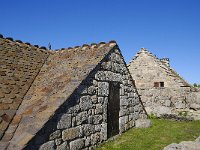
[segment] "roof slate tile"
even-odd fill
[[[23,43],[15,42],[12,41],[8,39],[0,38],[0,94],[0,116],[1,120],[5,120],[7,121],[0,122],[2,136],[0,136],[0,139],[4,141],[8,140],[10,136],[10,134],[6,135],[5,130],[11,122],[12,125],[11,121],[23,99],[24,96],[31,85],[35,77],[39,71],[48,56],[48,51],[44,52],[32,46],[29,46]],[[31,72],[29,68],[32,64],[34,70],[31,74]],[[32,55],[34,53],[37,55]],[[31,65],[28,64],[32,63]]]

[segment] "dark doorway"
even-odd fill
[[[117,82],[110,82],[109,87],[109,94],[107,114],[107,135],[109,139],[111,137],[118,134],[119,132],[119,118],[120,102],[120,84]]]

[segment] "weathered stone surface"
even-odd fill
[[[83,134],[87,136],[88,136],[95,132],[95,126],[90,124],[85,124],[87,125],[83,125]]]
[[[125,117],[120,117],[119,119],[119,123],[120,133],[123,133],[125,130]]]
[[[100,135],[101,133],[101,139],[105,141],[106,139],[107,141],[107,123],[103,123],[102,125],[101,123],[101,130]]]
[[[61,117],[60,121],[58,123],[57,128],[59,129],[63,129],[71,127],[72,122],[72,118],[71,114],[63,114]]]
[[[81,136],[82,133],[81,132],[80,126],[72,128],[70,128],[62,131],[62,137],[63,141],[71,140]]]
[[[87,110],[91,108],[92,108],[92,103],[91,98],[88,94],[88,96],[82,96],[80,99],[80,106],[81,110]]]
[[[67,142],[64,142],[64,143],[58,146],[56,150],[70,150],[70,149]]]
[[[139,119],[135,121],[135,127],[138,128],[147,128],[151,127],[152,124],[150,120],[148,119]]]
[[[95,114],[99,114],[103,113],[103,109],[102,104],[96,104]]]
[[[100,140],[100,133],[98,132],[96,133],[91,135],[91,144],[94,145],[100,142],[101,138]]]
[[[55,143],[58,147],[62,142],[62,138],[59,138],[55,139]]]
[[[75,140],[71,142],[70,143],[70,150],[79,150],[83,148],[84,146],[84,139],[78,139],[76,140]]]
[[[98,89],[94,86],[90,86],[89,88],[88,86],[88,94],[92,95],[96,94],[97,90]]]
[[[83,123],[87,123],[88,119],[88,115],[87,111],[82,111],[84,112],[80,112],[76,117],[76,121],[77,125],[79,125]]]
[[[198,138],[196,138],[198,139],[193,142],[191,141],[184,141],[178,144],[174,143],[169,145],[162,150],[200,150],[200,143],[199,139],[200,137]]]
[[[93,118],[93,124],[97,124],[101,123],[103,119],[102,115],[94,115]]]
[[[130,114],[129,113],[129,110],[126,108],[121,107],[120,112],[119,110],[119,115],[120,117],[126,115]],[[130,108],[133,109],[134,111],[134,108]]]
[[[40,146],[39,150],[55,150],[55,142],[54,141],[50,141]]]
[[[52,140],[60,137],[61,136],[61,132],[62,131],[58,130],[54,132],[51,134],[50,133],[50,138],[48,139]]]
[[[191,103],[193,104],[190,104],[190,109],[199,110],[200,110],[200,104],[195,103]]]
[[[99,103],[103,104],[105,100],[105,97],[98,97],[98,103]]]
[[[171,101],[169,100],[165,100],[164,106],[169,107],[171,106]]]
[[[155,105],[155,108],[151,108],[153,109],[152,113],[153,111],[155,115],[156,114],[158,116],[165,114],[171,114],[172,112],[171,108],[172,109],[173,108],[163,106],[159,106]]]
[[[97,124],[96,126],[95,124],[95,131],[97,132],[101,131],[101,124]]]
[[[80,105],[76,105],[72,107],[71,106],[68,110],[68,113],[73,115],[77,115],[77,114],[80,110]],[[77,99],[77,101],[78,101],[78,100]]]
[[[108,96],[109,92],[109,84],[106,82],[98,82],[98,96]]]
[[[182,109],[186,108],[185,102],[181,101],[179,101],[175,103],[174,104],[177,109]]]
[[[97,102],[97,98],[98,100],[97,95],[92,95],[94,96],[91,96],[92,103],[96,104]]]
[[[91,138],[89,137],[88,136],[85,140],[85,145],[86,147],[91,145]]]
[[[127,106],[129,104],[128,100],[128,96],[120,96],[121,101],[120,99],[120,105],[123,106]]]

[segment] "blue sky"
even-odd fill
[[[70,0],[33,0],[31,1],[25,0],[1,1],[0,6],[0,34],[2,34],[6,37],[10,37],[42,46],[47,46],[50,41],[53,49],[57,49],[65,47],[72,47],[77,45],[81,45],[85,43],[89,44],[95,42],[97,43],[103,41],[107,42],[111,40],[116,40],[122,52],[127,63],[131,60],[140,48],[144,47],[159,57],[169,57],[171,62],[171,66],[183,77],[190,83],[200,83],[200,8],[200,0],[108,0]]]

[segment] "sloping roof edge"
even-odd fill
[[[57,107],[52,106],[51,109],[52,111],[53,109],[53,113],[51,112],[44,112],[47,113],[49,116],[45,119],[46,118],[42,118],[45,122],[41,124],[39,124],[35,125],[38,126],[38,127],[34,129],[34,127],[31,132],[33,133],[25,132],[25,134],[21,139],[17,136],[20,134],[21,129],[25,130],[25,131],[27,130],[22,127],[25,127],[23,121],[20,121],[20,123],[10,143],[9,147],[13,147],[14,146],[22,148],[25,147],[25,146],[34,136],[44,125],[48,120],[50,118],[53,116],[55,111],[67,100],[71,94],[69,95],[63,99],[61,100],[60,98],[60,102]],[[113,48],[118,47],[117,43],[113,41],[110,42],[106,45],[109,46],[109,49],[106,51],[105,52],[101,59],[99,59],[99,62],[98,60],[95,66],[94,64],[94,68],[91,68],[89,72],[87,72],[81,80],[76,83],[73,83],[74,88],[72,89],[71,89],[70,93],[74,93],[73,92],[86,77],[87,79],[87,75],[100,63],[101,63],[105,56],[109,54],[113,49]],[[100,43],[97,45],[94,44],[90,46],[92,47],[95,48],[103,48],[103,45],[104,47],[106,43]],[[62,49],[61,51],[57,51],[56,53],[61,54],[61,55],[65,53],[66,50]],[[80,48],[82,49],[87,49],[88,47],[88,45],[84,45]],[[18,114],[22,113],[23,114],[19,108],[18,113]],[[38,114],[41,118],[42,117],[42,114],[40,113]],[[33,117],[33,120],[32,120],[34,123],[34,120],[38,123]],[[76,47],[76,49],[77,49],[81,47]],[[70,47],[68,50],[71,49]],[[36,115],[35,117],[37,117],[37,114]],[[52,102],[51,104],[53,104]],[[97,52],[98,54],[98,51]],[[21,142],[23,143],[20,143]]]
[[[184,80],[184,78],[179,75],[176,71],[169,66],[168,66],[160,60],[157,56],[152,54],[150,51],[145,48],[141,48],[131,60],[128,64],[127,67],[129,67],[132,61],[133,62],[136,58],[137,60],[137,58],[140,54],[140,53],[144,52],[155,59],[156,59],[157,63],[164,65],[165,67],[166,68],[173,74],[183,82],[184,86],[188,87],[192,87],[191,86],[188,82]],[[159,65],[160,67],[162,66],[160,65]]]
[[[31,50],[43,53],[47,55],[47,59],[48,57],[48,55],[51,54],[51,51],[50,51],[46,48],[44,46],[40,47],[37,45],[30,45],[32,44],[25,42],[27,43],[25,43],[20,40],[14,40],[13,38],[9,37],[4,37],[1,33],[0,35],[0,39],[1,39],[3,44],[4,44],[1,48],[3,49],[1,50],[15,51],[15,48],[14,50],[10,49],[6,49],[4,46],[5,44],[3,43],[5,43],[10,46],[16,45],[15,46],[19,47],[19,49],[22,49],[27,52]],[[13,112],[19,108],[22,102],[25,95],[25,94],[23,95],[22,93],[23,97],[17,100],[19,101],[17,102],[13,100],[13,103],[18,103],[14,105],[16,106],[13,105],[15,104],[13,104],[12,108],[13,114],[14,114],[12,118],[11,117],[9,121],[7,118],[8,124],[6,127],[6,128],[2,134],[2,137],[1,135],[0,140],[3,140],[4,136],[9,127],[9,125],[12,123],[13,119],[14,115],[15,117],[16,112]],[[11,63],[9,65],[15,62],[16,60],[13,61],[11,60],[10,59]],[[44,63],[41,63],[41,67],[39,70],[43,67],[42,66]],[[46,56],[44,59],[44,61],[45,63]],[[19,79],[16,79],[16,81],[19,81]],[[28,88],[27,90],[31,87],[27,86]],[[13,71],[12,73],[17,73]],[[26,92],[28,91],[24,90],[26,94]],[[17,54],[18,52],[19,51],[15,52]],[[17,83],[13,83],[13,85],[15,84]],[[1,110],[1,111],[5,111],[3,110],[5,109]],[[32,83],[33,82],[29,83],[32,84]],[[16,59],[15,56],[14,58]],[[37,72],[36,75],[37,77]],[[2,102],[1,104],[3,105]],[[7,78],[7,75],[6,76]],[[34,79],[33,80],[34,82]],[[2,106],[1,107],[2,109]],[[0,141],[1,142],[3,141]]]

